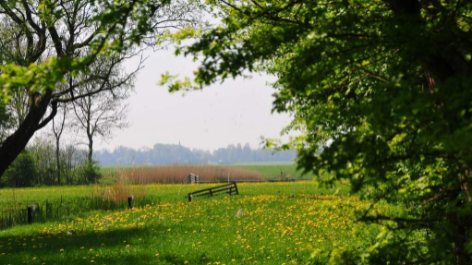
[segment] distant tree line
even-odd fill
[[[94,158],[90,163],[89,156],[89,150],[84,148],[78,148],[76,144],[63,144],[58,147],[54,135],[50,134],[39,137],[23,151],[0,178],[0,187],[21,187],[63,185],[79,185],[96,183],[101,178],[98,165],[147,165],[180,164],[227,164],[257,162],[286,162],[293,161],[296,156],[296,150],[291,150],[276,152],[272,150],[258,149],[253,149],[247,144],[243,146],[241,144],[231,145],[225,148],[220,148],[212,152],[206,150],[192,149],[180,145],[162,144],[156,144],[151,148],[134,149],[120,146],[113,151],[99,150],[94,153]]]
[[[102,165],[141,165],[184,164],[227,164],[257,162],[283,162],[294,161],[296,154],[296,150],[291,150],[276,152],[272,150],[260,149],[252,149],[249,144],[241,145],[242,144],[230,145],[225,148],[220,148],[212,152],[198,149],[191,149],[180,145],[160,144],[156,144],[151,148],[136,149],[119,146],[112,152],[106,150],[96,151],[93,158]]]

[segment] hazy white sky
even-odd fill
[[[167,71],[184,76],[191,76],[192,72],[196,67],[191,58],[175,57],[170,50],[161,50],[154,52],[147,52],[148,58],[135,83],[135,91],[129,100],[128,120],[130,127],[114,133],[114,137],[106,141],[100,140],[96,141],[96,149],[106,148],[111,150],[120,145],[134,148],[151,147],[156,143],[178,144],[179,142],[186,147],[212,150],[232,144],[249,142],[253,147],[259,146],[261,136],[273,138],[278,138],[283,127],[290,122],[290,117],[286,114],[271,113],[274,90],[266,83],[271,81],[269,77],[255,74],[252,79],[227,80],[222,84],[217,84],[199,91],[187,92],[184,97],[181,93],[170,94],[165,87],[157,86],[161,74]],[[131,69],[135,64],[130,61],[126,66]]]

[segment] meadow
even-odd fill
[[[162,196],[160,192],[155,192],[151,187],[142,184],[187,183],[187,176],[191,173],[199,174],[201,183],[226,182],[235,180],[244,181],[285,180],[295,178],[289,173],[293,173],[297,170],[293,164],[253,164],[249,165],[222,166],[194,165],[140,166],[127,166],[101,167],[102,176],[99,185],[89,186],[59,187],[39,187],[28,189],[6,189],[0,190],[0,205],[2,209],[0,213],[0,229],[2,229],[26,222],[27,218],[25,209],[31,205],[35,205],[36,209],[35,216],[35,221],[44,221],[82,214],[90,210],[114,210],[126,207],[127,198],[131,195],[135,196],[137,206],[142,206],[152,202],[169,201],[169,196]],[[146,197],[146,190],[150,191]]]
[[[375,225],[368,225],[352,221],[356,211],[367,210],[368,204],[348,194],[348,187],[344,185],[334,188],[319,188],[312,182],[292,182],[288,183],[239,183],[240,196],[217,196],[209,198],[199,198],[189,204],[184,197],[188,192],[215,185],[195,185],[183,184],[161,185],[128,185],[123,193],[127,195],[140,190],[142,196],[136,200],[136,206],[131,210],[122,205],[113,209],[85,208],[78,212],[63,217],[46,219],[29,225],[23,224],[0,231],[0,264],[200,264],[302,264],[309,261],[315,264],[326,257],[318,253],[344,248],[365,248],[375,240],[380,228]],[[46,199],[50,201],[62,200],[64,205],[83,202],[84,198],[115,188],[99,186],[80,186],[82,187],[8,189],[0,190],[0,203],[1,207],[12,202],[13,192],[16,201],[40,202]],[[379,205],[374,209],[381,212],[396,211],[393,206]]]

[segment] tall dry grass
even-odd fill
[[[120,171],[117,175],[116,183],[110,186],[102,186],[104,187],[97,186],[96,193],[105,201],[118,203],[126,201],[132,194],[135,199],[145,199],[146,195],[146,191],[144,187],[140,187],[129,185],[125,175],[122,173],[126,171]]]
[[[187,178],[190,173],[200,176],[200,182],[226,181],[239,180],[261,180],[262,178],[260,173],[245,169],[233,167],[207,166],[191,165],[175,165],[171,166],[141,167],[136,167],[129,169],[122,170],[118,175],[123,179],[136,184],[159,183],[178,183],[187,182]]]

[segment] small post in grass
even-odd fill
[[[27,207],[28,217],[28,224],[31,224],[33,221],[33,214],[36,208],[36,206],[34,205],[30,205],[32,206]]]
[[[129,198],[128,196],[128,205],[129,209],[132,209],[133,207],[132,203],[134,198],[134,197],[132,194]]]
[[[195,182],[195,175],[192,173],[191,172],[188,176],[188,183],[190,184],[194,184]]]
[[[187,183],[192,184],[199,184],[199,175],[195,175],[197,174],[190,173],[188,176],[187,181]]]

